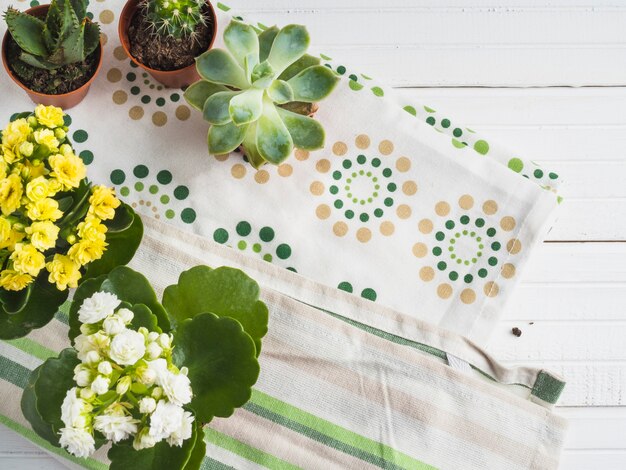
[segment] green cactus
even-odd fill
[[[22,62],[36,68],[50,70],[55,70],[65,65],[83,62],[97,48],[100,38],[100,30],[98,25],[89,21],[86,15],[88,0],[52,0],[45,19],[43,20],[9,7],[5,14],[5,18],[10,34],[21,50],[19,58]]]
[[[195,37],[197,24],[204,24],[205,19],[202,13],[202,9],[206,4],[206,0],[143,0],[141,5],[145,8],[147,21],[151,26],[153,31],[162,36],[171,36],[177,38]]]
[[[324,147],[325,134],[322,125],[311,117],[290,111],[294,103],[314,103],[328,96],[337,84],[339,78],[332,70],[321,65],[318,58],[306,54],[310,40],[306,27],[298,25],[289,25],[281,29],[273,27],[258,33],[253,27],[233,19],[224,32],[224,41],[229,52],[221,49],[211,49],[197,58],[197,70],[203,79],[191,85],[185,92],[185,99],[194,107],[203,112],[203,116],[211,125],[208,135],[209,152],[213,154],[229,153],[241,145],[251,164],[256,168],[268,162],[277,165],[289,157],[295,147],[307,150],[314,150]]]

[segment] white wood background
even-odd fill
[[[507,362],[540,365],[562,373],[569,380],[559,411],[572,420],[562,464],[564,470],[626,470],[626,1],[554,0],[232,0],[227,3],[266,24],[294,22],[307,24],[317,45],[330,56],[343,57],[360,70],[401,88],[400,92],[440,110],[446,110],[450,116],[560,173],[567,180],[560,218],[525,273],[521,285],[490,345],[495,356]],[[17,435],[0,428],[0,469],[59,469],[63,467],[42,454]],[[509,332],[515,325],[524,332],[519,339]]]

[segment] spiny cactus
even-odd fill
[[[83,62],[97,48],[100,38],[100,30],[98,25],[89,21],[86,16],[87,12],[88,0],[52,0],[45,19],[43,20],[9,7],[5,14],[5,18],[10,34],[21,50],[19,58],[22,62],[36,68],[50,70],[57,69],[65,65]]]
[[[310,40],[306,27],[298,25],[289,25],[281,29],[273,27],[259,33],[251,26],[233,19],[224,32],[224,40],[229,52],[221,49],[211,49],[197,58],[197,71],[203,79],[190,86],[185,93],[185,97],[192,106],[203,112],[203,116],[211,125],[208,135],[209,151],[214,154],[229,153],[241,145],[251,164],[257,168],[267,162],[278,165],[290,155],[295,147],[307,150],[323,148],[325,135],[322,125],[312,118],[286,109],[293,103],[314,103],[328,96],[337,84],[338,78],[332,70],[321,65],[319,59],[306,54]]]
[[[177,38],[190,37],[194,37],[196,33],[196,28],[198,24],[204,24],[205,20],[202,13],[202,9],[206,3],[206,0],[143,0],[142,3],[146,11],[146,18],[154,33],[164,36],[171,36]]]

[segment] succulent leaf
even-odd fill
[[[84,42],[84,52],[85,56],[91,55],[97,48],[100,42],[100,28],[98,24],[90,22],[85,23]]]
[[[275,78],[275,72],[271,65],[268,61],[264,61],[255,66],[252,71],[251,78],[251,82],[255,87],[260,88],[267,88]]]
[[[47,50],[43,35],[45,23],[39,19],[11,8],[9,8],[5,15],[5,19],[10,33],[13,38],[22,50],[33,55],[40,56],[46,56]]]
[[[202,24],[206,21],[203,16],[202,9],[207,2],[204,0],[143,0],[142,4],[146,9],[146,18],[153,32],[162,36],[171,36],[178,39],[191,36],[195,33],[198,25]]]
[[[83,60],[85,24],[84,21],[79,27],[72,30],[72,31],[61,44],[62,58],[60,63],[75,63]]]
[[[266,161],[260,154],[256,145],[257,126],[257,122],[254,122],[249,125],[244,138],[242,144],[241,144],[250,163],[253,167],[257,169],[266,163]]]
[[[267,90],[268,95],[275,103],[279,104],[283,104],[294,100],[294,93],[290,85],[286,81],[280,80],[275,80],[270,86]]]
[[[249,56],[258,58],[259,52],[259,40],[256,31],[249,25],[239,21],[233,20],[229,24],[224,32],[224,41],[228,49],[238,62],[240,66],[245,68],[245,62],[247,58],[250,62]]]
[[[237,95],[230,100],[229,111],[230,117],[235,124],[239,126],[245,124],[258,120],[263,111],[263,95],[264,91],[261,89],[252,88]]]
[[[282,73],[278,78],[287,81],[309,67],[321,64],[321,58],[313,56],[306,54],[292,64],[286,69]]]
[[[278,27],[274,26],[263,31],[259,36],[259,58],[260,62],[267,60],[272,47],[272,45],[279,31],[280,31]]]
[[[222,125],[232,121],[229,111],[229,106],[231,99],[241,92],[225,91],[222,92],[218,92],[209,97],[206,101],[203,110],[203,116],[205,120],[214,125]]]
[[[209,97],[218,92],[229,90],[225,86],[212,83],[204,80],[199,81],[194,83],[187,88],[184,93],[184,97],[190,105],[200,111],[203,111],[205,103]]]
[[[298,25],[288,25],[280,30],[273,42],[268,59],[269,62],[273,67],[278,75],[290,65],[295,62],[303,56],[308,48],[310,43],[310,38],[308,32],[304,26]]]
[[[293,152],[293,140],[288,130],[279,115],[274,105],[267,97],[264,101],[264,109],[261,117],[258,122],[256,141],[258,150],[261,156],[266,160],[273,164],[277,165],[283,162]]]
[[[225,85],[242,89],[249,87],[249,83],[242,68],[237,63],[226,51],[219,49],[212,49],[199,56],[196,60],[197,70],[201,77],[213,83]]]
[[[336,85],[339,79],[331,69],[321,65],[315,65],[304,70],[288,81],[294,93],[294,101],[313,102],[320,101],[331,93]]]
[[[315,150],[323,148],[325,139],[325,132],[321,124],[316,120],[309,117],[279,108],[277,108],[278,113],[282,119],[291,136],[296,147],[306,150]]]
[[[234,123],[230,122],[222,125],[212,125],[209,130],[208,135],[208,140],[209,152],[212,154],[223,154],[233,152],[243,141],[248,126],[236,126]]]

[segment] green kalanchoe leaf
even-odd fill
[[[320,58],[306,54],[299,59],[282,72],[282,73],[278,78],[282,80],[287,81],[294,77],[302,71],[312,66],[319,65],[321,61]]]
[[[179,323],[174,339],[173,361],[179,367],[188,367],[188,374],[194,395],[189,407],[193,410],[197,420],[203,423],[209,423],[213,417],[230,417],[235,409],[244,405],[251,397],[252,386],[256,383],[261,368],[255,356],[256,350],[253,340],[243,329],[239,321],[226,317],[221,318],[211,313],[202,313]]]
[[[310,102],[314,102],[322,100],[332,92],[339,80],[333,71],[326,67],[321,65],[312,66],[302,71],[297,75],[288,81],[294,93],[294,101]]]
[[[9,291],[4,289],[0,289],[0,304],[5,312],[9,314],[15,314],[20,312],[26,306],[34,287],[34,283],[31,283],[23,289],[19,291]]]
[[[209,97],[206,101],[203,110],[203,118],[211,124],[217,125],[221,125],[229,123],[232,120],[229,111],[230,100],[241,92],[225,91],[222,92],[218,92]]]
[[[244,71],[231,56],[226,51],[219,49],[212,49],[199,56],[196,60],[197,71],[201,77],[213,83],[225,85],[242,89],[248,88],[249,84]]]
[[[275,80],[270,86],[267,90],[268,95],[275,103],[279,104],[283,104],[294,100],[294,93],[290,85],[286,81],[280,80]]]
[[[263,109],[263,90],[254,88],[252,88],[234,97],[230,102],[228,110],[230,118],[232,119],[233,123],[239,126],[255,121],[261,116]]]
[[[258,355],[261,349],[261,338],[267,333],[268,317],[268,310],[266,305],[259,300],[260,290],[259,286],[254,280],[238,269],[223,267],[212,269],[207,266],[197,266],[181,274],[177,284],[169,286],[165,289],[163,296],[163,304],[175,322],[180,323],[201,313],[210,312],[221,317],[230,317],[238,321],[243,327],[247,334],[251,336],[255,343]]]
[[[143,236],[143,224],[139,215],[127,204],[123,204],[123,209],[131,215],[133,220],[128,229],[121,231],[113,231],[106,234],[107,249],[101,258],[90,263],[86,267],[86,271],[82,279],[87,279],[100,276],[102,274],[107,273],[118,266],[127,264],[133,257],[140,243]],[[109,221],[105,221],[106,226]],[[122,207],[121,205],[116,211]]]
[[[74,378],[74,367],[80,363],[77,357],[74,349],[69,348],[62,351],[57,358],[48,358],[40,367],[37,379],[34,383],[35,406],[38,413],[44,422],[49,424],[52,428],[55,438],[51,443],[56,446],[59,446],[58,441],[59,430],[65,426],[61,419],[61,406],[68,390],[75,386]]]
[[[187,88],[184,93],[184,97],[191,106],[200,111],[203,111],[204,106],[208,98],[214,94],[220,92],[227,91],[229,90],[225,86],[212,83],[204,80],[201,80],[194,83]]]
[[[225,45],[238,62],[241,67],[245,66],[244,60],[248,57],[256,57],[258,64],[259,50],[259,40],[256,31],[250,25],[236,20],[232,20],[225,30],[223,36]]]
[[[21,402],[21,407],[22,413],[38,436],[44,439],[53,445],[58,446],[59,437],[55,433],[53,426],[44,420],[37,409],[37,397],[35,393],[35,385],[39,377],[42,365],[32,371],[29,377],[28,382],[23,392]]]
[[[277,165],[281,163],[290,156],[293,150],[293,141],[291,136],[272,102],[266,99],[264,103],[264,109],[263,114],[258,121],[257,136],[257,147],[260,154],[263,158],[273,164]]]
[[[259,58],[260,62],[267,60],[271,50],[273,42],[279,31],[279,29],[276,25],[263,31],[259,36]]]
[[[275,38],[269,55],[268,60],[275,70],[278,75],[293,63],[302,57],[308,48],[310,43],[310,38],[308,32],[304,26],[298,25],[288,25],[281,29]]]
[[[158,323],[158,319],[146,305],[142,304],[136,304],[129,308],[134,314],[133,320],[131,322],[131,328],[137,331],[140,327],[144,327],[148,329],[148,331],[153,331],[161,333],[162,331]]]
[[[26,303],[22,306],[19,306],[19,312],[15,313],[8,313],[2,304],[2,299],[0,299],[0,339],[12,339],[22,337],[28,334],[31,330],[43,327],[52,320],[59,308],[68,297],[68,291],[59,291],[54,284],[48,283],[48,273],[44,270],[39,275],[33,283],[32,288],[29,288],[29,296]],[[15,309],[15,305],[10,309]]]
[[[187,467],[193,453],[198,437],[198,431],[196,426],[193,426],[192,436],[188,439],[184,441],[181,447],[175,446],[171,446],[165,441],[161,441],[151,448],[143,449],[139,451],[135,450],[132,445],[132,440],[128,439],[112,445],[111,449],[108,452],[107,456],[111,462],[109,470],[126,470],[130,469],[153,470],[191,470],[197,470],[198,467]]]
[[[204,440],[204,436],[205,436],[202,423],[195,422],[197,436],[196,441],[189,459],[183,470],[199,470],[206,455],[206,443]]]
[[[223,125],[212,125],[209,130],[208,135],[208,142],[209,152],[214,155],[219,154],[225,154],[233,151],[242,143],[248,126],[238,126],[231,122]]]
[[[307,116],[294,113],[277,107],[278,112],[290,134],[296,147],[306,150],[315,150],[323,148],[325,139],[325,132],[322,125],[318,121]]]

